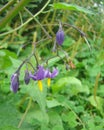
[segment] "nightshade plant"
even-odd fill
[[[37,0],[35,2],[28,0],[30,1],[30,5],[21,4],[21,10],[19,7],[19,2],[25,3],[26,0],[11,0],[0,10],[1,16],[1,24],[0,45],[0,49],[4,48],[0,53],[1,58],[0,59],[2,68],[1,73],[0,79],[4,79],[0,82],[1,86],[0,87],[1,91],[0,114],[1,122],[3,123],[0,127],[0,129],[17,129],[17,124],[19,129],[54,130],[67,130],[71,129],[75,130],[79,129],[81,130],[96,129],[103,129],[104,125],[102,118],[104,114],[102,108],[103,102],[99,95],[104,93],[98,92],[97,96],[97,89],[100,79],[102,85],[102,80],[103,76],[102,69],[102,62],[98,59],[103,59],[103,51],[102,49],[103,45],[99,43],[103,40],[101,36],[100,42],[98,39],[98,47],[93,44],[95,48],[93,51],[94,57],[90,57],[88,52],[86,52],[86,48],[81,46],[84,43],[82,39],[83,37],[86,42],[86,35],[80,30],[76,27],[67,23],[59,22],[59,24],[55,23],[58,17],[65,21],[73,23],[75,22],[77,26],[82,26],[83,29],[88,31],[88,35],[91,36],[91,42],[94,43],[98,35],[96,35],[96,31],[100,32],[99,35],[102,32],[100,28],[93,28],[92,21],[95,21],[92,17],[77,13],[77,9],[84,13],[84,9],[79,7],[79,6],[62,2]],[[13,93],[10,94],[8,88],[8,77],[10,77],[10,73],[12,73],[11,82],[11,86],[10,88]],[[69,27],[73,27],[75,33],[76,29],[80,34],[81,37],[79,39],[78,33],[73,34],[72,28],[70,30]],[[65,71],[65,70],[75,69],[77,66],[77,69],[73,71]],[[7,2],[1,1],[0,6],[2,7],[3,3]],[[17,59],[17,56],[24,61],[23,62]],[[92,91],[94,87],[94,96],[92,96]],[[68,10],[75,10],[73,11],[68,14]],[[45,10],[45,8],[50,2],[50,5]],[[5,19],[4,14],[6,17],[6,12],[8,13],[6,19]],[[101,50],[98,54],[96,50]],[[87,7],[91,7],[88,3]],[[87,18],[91,18],[90,22]],[[52,49],[54,53],[50,53]],[[74,60],[77,65],[74,65]],[[103,90],[101,85],[100,90]],[[103,127],[98,127],[102,124]],[[55,10],[52,8],[56,6]],[[15,19],[12,18],[16,15]],[[14,7],[13,11],[12,11],[12,7]],[[8,20],[12,21],[8,23]],[[94,39],[92,39],[94,33]],[[8,121],[8,117],[11,117]],[[9,13],[10,9],[12,12]],[[6,23],[8,24],[5,28]],[[32,22],[29,24],[30,20]],[[8,116],[11,114],[13,116]],[[100,114],[102,116],[97,116]],[[90,25],[90,28],[87,27]],[[60,10],[56,8],[60,8]],[[68,34],[70,35],[68,38]],[[87,41],[88,47],[89,45]],[[26,57],[26,59],[22,58]],[[52,36],[48,35],[51,34]]]
[[[19,79],[20,71],[23,65],[26,64],[26,67],[28,63],[31,65],[34,71],[34,74],[32,74],[32,72],[27,69],[26,68],[24,79],[25,84],[28,85],[30,81],[30,79],[34,79],[33,80],[38,82],[38,86],[40,91],[42,92],[43,90],[42,79],[43,81],[46,77],[48,79],[47,82],[47,86],[49,87],[51,82],[51,78],[52,79],[57,76],[59,72],[58,68],[55,68],[55,66],[52,72],[51,72],[48,67],[46,68],[45,69],[44,65],[39,64],[39,62],[35,53],[36,45],[38,43],[39,45],[39,42],[35,43],[34,46],[34,50],[32,54],[26,59],[23,62],[18,68],[15,73],[11,76],[11,84],[10,88],[15,94],[19,89]],[[56,57],[59,57],[62,61],[63,59],[65,66],[66,64],[66,70],[70,69],[68,68],[74,69],[75,67],[75,66],[68,55],[68,53],[62,49],[61,45],[63,44],[64,40],[64,32],[62,28],[62,26],[70,26],[72,27],[79,32],[82,37],[84,37],[84,38],[86,42],[86,38],[84,33],[76,27],[72,25],[65,23],[63,23],[59,22],[59,28],[56,34],[56,39],[55,39],[53,48],[57,51],[56,53]],[[31,57],[33,57],[34,55],[36,62],[35,68],[34,66],[30,61]],[[61,49],[64,54],[65,59],[64,59],[60,56],[58,52]],[[48,65],[48,61],[53,58],[55,57],[53,57],[46,60],[46,64]],[[43,29],[45,33],[46,33],[49,38],[50,38],[52,37],[48,34],[47,34],[45,29]],[[87,43],[88,45],[88,40]],[[57,42],[57,46],[56,44]]]

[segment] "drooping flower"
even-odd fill
[[[25,74],[24,80],[26,85],[28,85],[30,81],[30,77],[28,69],[27,71],[26,69]]]
[[[10,85],[11,92],[12,90],[15,94],[18,90],[19,88],[19,74],[18,73],[14,73],[11,78],[11,87]]]
[[[62,45],[64,41],[64,31],[63,31],[61,23],[60,23],[58,32],[56,34],[56,42],[60,45]]]
[[[51,81],[51,79],[57,76],[59,72],[57,68],[54,68],[52,72],[49,71],[49,69],[46,77],[48,78],[48,81],[47,82],[49,88]]]
[[[43,66],[38,66],[38,68],[34,75],[33,76],[30,72],[30,78],[34,79],[32,80],[37,80],[38,81],[38,85],[41,92],[43,89],[42,81],[40,80],[44,80],[42,79],[46,78],[48,71],[47,73],[47,69],[46,71]]]

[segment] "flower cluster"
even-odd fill
[[[51,79],[52,79],[57,76],[59,72],[57,68],[54,68],[52,72],[48,69],[46,69],[42,66],[40,64],[37,68],[37,69],[34,74],[33,74],[27,70],[25,72],[25,77],[24,78],[25,84],[29,84],[30,80],[30,79],[34,79],[33,80],[38,82],[38,86],[40,91],[44,91],[43,90],[42,80],[46,78],[48,79],[47,82],[48,86],[50,86]],[[15,94],[18,90],[19,88],[19,77],[18,73],[16,73],[12,75],[11,80],[11,92],[12,90]]]
[[[37,71],[33,74],[30,73],[30,78],[31,78],[36,81],[38,81],[38,85],[41,92],[43,89],[42,82],[41,81],[46,78],[48,78],[48,83],[47,81],[49,87],[50,85],[50,83],[51,79],[55,77],[56,75],[57,77],[58,71],[55,67],[51,73],[49,70],[50,69],[44,69],[44,67],[42,66],[38,66],[38,67]]]
[[[12,75],[11,80],[11,84],[10,88],[15,94],[19,89],[19,78],[21,66],[22,67],[25,63],[27,67],[28,62],[30,64],[33,69],[34,70],[35,70],[34,74],[28,71],[28,66],[27,69],[25,72],[24,81],[26,85],[28,85],[30,81],[30,79],[31,79],[38,82],[39,90],[42,91],[43,89],[42,80],[47,79],[47,84],[49,88],[51,82],[51,78],[52,79],[57,76],[59,72],[57,68],[53,68],[53,69],[51,72],[47,67],[46,70],[43,66],[39,65],[39,62],[35,52],[36,46],[37,45],[35,42],[34,47],[35,48],[32,54],[26,59],[24,60],[18,68],[16,72]],[[66,67],[66,70],[73,69],[75,68],[75,66],[71,60],[72,59],[69,59],[68,53],[61,48],[63,47],[61,47],[64,42],[64,32],[62,27],[62,23],[60,21],[59,26],[59,28],[56,34],[56,38],[54,42],[53,51],[58,53],[55,54],[63,61]],[[34,69],[34,65],[31,62],[30,60],[33,55],[35,58],[36,66]],[[58,54],[59,50],[63,52],[64,54],[64,59],[65,57],[64,61],[63,58]],[[75,29],[79,31],[82,36],[84,36],[84,33],[74,26],[71,26]],[[48,66],[48,60],[52,59],[50,58],[45,62]],[[38,44],[39,42],[39,41],[37,42]],[[39,40],[41,41],[43,40]]]

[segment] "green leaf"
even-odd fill
[[[10,56],[9,57],[10,61],[12,62],[12,66],[7,70],[10,75],[11,75],[11,71],[12,72],[14,73],[22,63],[23,62]],[[20,81],[22,79],[23,81],[24,74],[24,70],[25,72],[26,67],[27,66],[23,65],[20,71],[20,77],[19,75]]]
[[[12,63],[12,65],[16,70],[18,68],[21,63],[21,61],[10,56],[9,57]]]
[[[56,56],[55,57],[50,59],[50,60],[48,60],[48,66],[53,66],[57,62],[61,60],[61,58],[64,58],[65,57],[65,54],[63,54],[62,52],[59,52],[60,57]],[[60,58],[60,57],[62,57]]]
[[[63,127],[62,121],[60,116],[57,112],[53,111],[51,111],[47,114],[49,114],[50,123],[52,126],[52,130],[59,130],[57,129],[61,130],[64,130]]]
[[[27,122],[34,125],[38,125],[41,126],[43,124],[47,125],[48,121],[49,123],[48,115],[46,112],[45,115],[43,113],[40,108],[35,105],[34,109],[32,108],[28,113],[26,119]],[[47,121],[46,119],[47,117]]]
[[[1,102],[0,100],[0,130],[17,130],[17,127],[19,122],[21,118],[21,114],[16,108],[16,102],[20,99],[18,93],[17,95],[11,94],[9,95],[8,95],[4,98],[6,99],[2,99],[3,101]],[[26,122],[25,123],[25,119],[23,125],[22,123],[22,128],[19,130],[29,130],[27,129],[32,127]]]
[[[4,50],[0,51],[0,69],[3,69],[1,70],[9,68],[11,65],[11,60],[9,58],[10,55],[11,57],[16,58],[16,54],[7,50]]]
[[[53,6],[55,9],[60,9],[69,10],[73,10],[78,11],[89,14],[95,14],[93,12],[89,10],[84,8],[77,5],[64,3],[62,2],[58,3],[54,3]]]
[[[47,107],[49,108],[51,108],[62,105],[58,102],[58,101],[53,98],[50,100],[45,101],[47,102]]]
[[[33,81],[32,83],[32,80],[28,86],[24,85],[21,86],[21,88],[20,92],[23,93],[27,93],[32,97],[33,101],[36,101],[38,103],[41,110],[43,114],[44,120],[47,124],[48,122],[48,120],[46,110],[46,97],[47,87],[42,81],[43,85],[43,91],[41,92],[38,87],[37,82],[38,81]]]
[[[88,94],[89,93],[88,88],[86,85],[85,89],[82,85],[81,81],[78,79],[74,77],[63,77],[65,78],[61,78],[52,86],[52,90],[55,94],[55,92],[63,91],[71,96],[74,95],[75,95],[80,92],[82,92],[86,93],[86,89]]]
[[[77,119],[75,115],[75,114],[72,113],[74,112],[66,112],[68,113],[63,113],[62,116],[62,118],[64,122],[68,122],[69,126],[69,127],[73,128],[77,126],[78,122],[77,124],[76,118]]]
[[[65,130],[61,127],[63,126],[57,125],[56,125],[51,129],[54,130]]]

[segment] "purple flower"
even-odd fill
[[[19,74],[16,73],[12,75],[11,80],[11,87],[10,85],[11,92],[12,90],[15,94],[18,90],[19,86]]]
[[[56,42],[60,45],[62,45],[64,41],[64,31],[61,29],[60,28],[56,34]]]
[[[38,81],[38,85],[41,92],[43,90],[42,81],[40,81],[46,78],[48,78],[48,83],[47,81],[49,87],[50,85],[50,83],[51,79],[57,76],[59,72],[55,67],[51,73],[49,70],[50,69],[44,69],[44,67],[42,66],[38,66],[38,68],[34,75],[30,73],[29,76],[30,74],[30,78],[34,79],[32,80],[37,80]]]
[[[30,80],[30,76],[28,70],[26,70],[25,73],[25,77],[24,78],[25,84],[29,84]]]
[[[41,80],[44,80],[42,79],[46,78],[48,71],[43,68],[45,67],[41,66],[38,66],[38,68],[34,75],[33,76],[30,72],[30,78],[34,79],[32,80],[37,80],[38,82],[39,90],[42,91],[43,90],[43,86]]]
[[[33,76],[30,72],[30,78],[32,78],[34,80],[44,80],[42,79],[46,78],[47,73],[47,69],[46,71],[43,66],[38,66],[38,70],[36,71],[34,75]]]
[[[49,69],[46,77],[48,78],[52,78],[51,79],[57,76],[59,72],[58,69],[54,68],[52,72],[50,72]]]
[[[54,68],[52,72],[49,71],[49,69],[46,77],[48,78],[48,81],[47,82],[49,88],[51,81],[51,79],[57,76],[59,72],[58,69]]]

